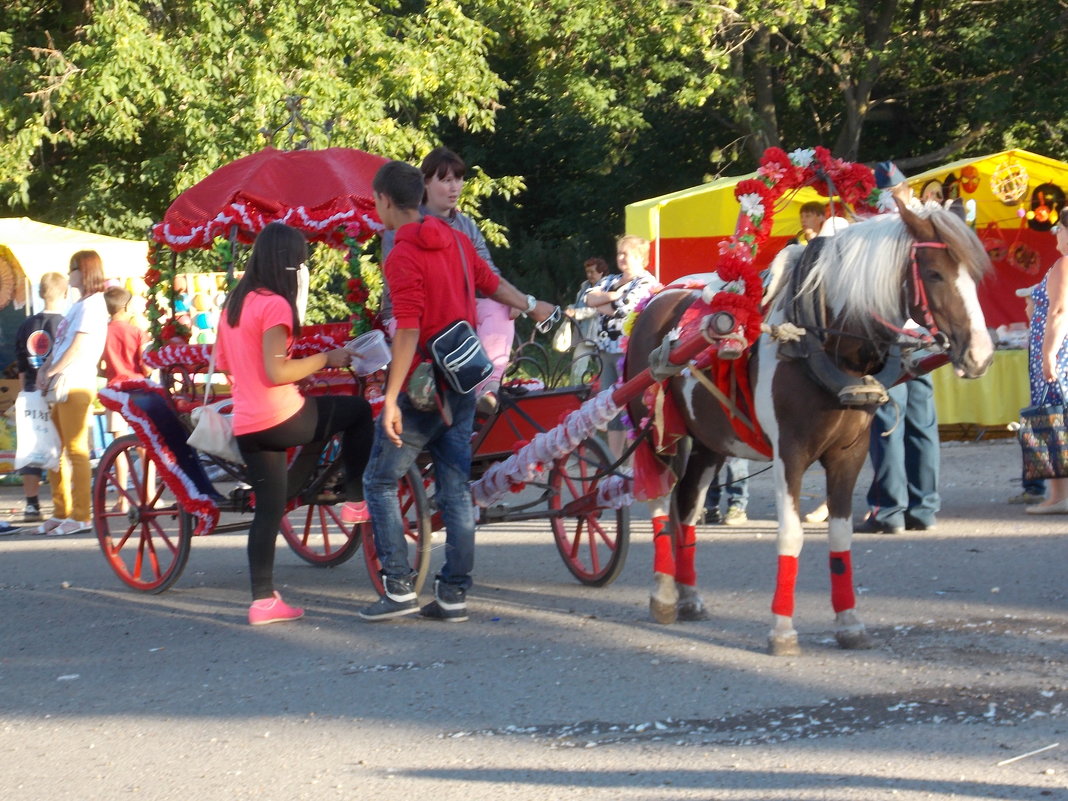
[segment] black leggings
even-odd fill
[[[298,493],[317,464],[323,447],[335,433],[343,432],[341,454],[344,471],[345,500],[363,500],[362,479],[373,439],[373,418],[369,404],[362,398],[354,396],[314,396],[307,399],[299,412],[282,423],[265,430],[237,436],[237,444],[246,463],[246,474],[255,496],[255,509],[248,540],[248,551],[253,600],[272,597],[275,544],[287,501]],[[286,450],[297,445],[304,446],[288,472],[286,468]]]

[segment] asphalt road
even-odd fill
[[[309,610],[300,622],[253,629],[244,622],[248,601],[243,534],[222,534],[196,540],[184,577],[159,597],[128,591],[108,569],[91,535],[63,539],[23,536],[0,539],[0,793],[5,801],[152,799],[431,799],[445,801],[492,799],[720,799],[733,801],[915,799],[1067,799],[1068,790],[1068,516],[1031,517],[1003,501],[1018,491],[1019,453],[1014,441],[943,445],[943,512],[936,532],[857,536],[854,554],[861,614],[877,641],[871,651],[842,652],[833,645],[824,531],[811,525],[802,556],[796,619],[805,655],[776,659],[764,654],[775,563],[770,476],[753,477],[749,526],[702,528],[697,563],[713,620],[662,628],[647,619],[652,539],[646,514],[633,525],[631,554],[621,578],[605,589],[583,588],[566,573],[544,522],[481,528],[471,622],[455,626],[414,619],[375,625],[360,622],[355,611],[374,598],[361,561],[324,571],[307,566],[280,545],[277,576],[287,599]],[[814,504],[820,495],[818,471],[805,482]],[[4,502],[17,500],[18,489],[3,488]]]

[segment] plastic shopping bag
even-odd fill
[[[570,351],[573,346],[573,325],[569,320],[559,327],[554,334],[552,340],[552,348],[557,352],[564,353]]]
[[[60,462],[61,444],[59,434],[52,421],[49,406],[41,392],[37,391],[21,391],[16,400],[16,452],[15,465],[16,469],[29,466],[38,467],[48,470],[57,470]]]

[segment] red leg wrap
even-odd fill
[[[829,564],[830,568],[831,594],[832,607],[836,613],[855,608],[855,599],[850,551],[841,551],[839,552],[830,552]]]
[[[798,558],[794,556],[779,555],[778,560],[778,572],[775,592],[771,608],[774,614],[792,618],[794,612],[794,601],[798,564]]]
[[[677,539],[675,555],[676,566],[675,575],[677,582],[688,586],[696,586],[695,557],[696,535],[696,527],[692,525],[682,525],[681,536]]]
[[[659,516],[652,519],[654,538],[654,572],[675,575],[674,545],[671,527],[669,525],[669,516]]]

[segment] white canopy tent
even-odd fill
[[[36,296],[36,288],[41,275],[53,271],[66,275],[71,255],[81,250],[94,250],[101,256],[106,278],[118,280],[126,286],[130,278],[138,289],[142,287],[141,279],[147,268],[147,245],[146,241],[121,239],[43,223],[23,217],[19,218],[0,218],[0,272],[0,308],[12,303],[30,306],[27,314],[32,313],[41,302]],[[5,274],[14,284],[5,289]]]

